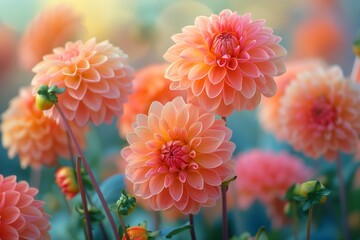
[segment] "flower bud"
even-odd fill
[[[37,94],[36,97],[36,105],[39,110],[47,110],[51,108],[52,107],[54,103],[48,99],[45,95]]]
[[[300,190],[298,193],[299,195],[304,197],[307,198],[312,197],[312,198],[316,197],[318,199],[318,203],[322,204],[326,202],[327,196],[329,193],[323,194],[324,190],[326,190],[324,186],[319,182],[314,180],[313,180],[302,183],[300,186]]]
[[[131,240],[148,240],[148,235],[146,227],[142,226],[132,226],[134,227],[127,228],[127,232],[130,239]],[[125,234],[123,234],[122,240],[126,240]]]
[[[56,182],[68,200],[72,198],[79,192],[78,183],[77,183],[75,171],[70,167],[66,166],[67,167],[62,167],[56,171],[55,176]]]

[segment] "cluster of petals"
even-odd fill
[[[114,46],[107,41],[97,43],[94,37],[85,42],[80,41],[74,42],[67,42],[64,48],[60,47],[53,50],[53,54],[45,55],[42,61],[35,66],[33,70],[36,74],[32,81],[35,93],[41,85],[46,85],[50,87],[55,85],[60,88],[66,87],[66,91],[58,96],[59,105],[68,121],[73,121],[79,126],[84,126],[91,122],[97,125],[104,123],[110,123],[114,117],[122,114],[123,110],[123,104],[132,90],[133,69],[127,64],[127,56],[119,48]],[[56,108],[52,108],[44,113],[60,122],[60,116]]]
[[[121,136],[125,137],[127,133],[131,131],[132,128],[131,125],[136,119],[136,114],[146,114],[150,106],[153,101],[158,101],[163,104],[173,99],[177,96],[185,96],[186,91],[182,91],[170,90],[170,81],[164,78],[164,74],[168,64],[152,64],[144,67],[135,72],[133,83],[133,92],[128,98],[128,102],[124,104],[124,113],[120,118],[118,124]]]
[[[41,61],[43,56],[51,53],[54,47],[62,46],[64,44],[68,41],[73,40],[78,36],[82,29],[82,20],[79,14],[76,13],[69,5],[59,4],[45,9],[38,14],[28,25],[20,41],[18,54],[20,63],[23,68],[31,70],[37,63]]]
[[[6,177],[0,174],[0,239],[37,239],[41,240],[50,239],[49,231],[50,229],[49,215],[47,215],[43,209],[44,202],[34,199],[38,192],[37,189],[29,187],[28,183],[24,181],[17,182],[14,175]]]
[[[185,216],[181,211],[174,207],[169,208],[169,209],[159,212],[160,213],[162,218],[163,218],[167,221],[176,221],[181,219],[185,217]],[[116,159],[117,173],[124,174],[125,172],[126,167],[128,163],[126,161],[121,155],[117,154],[118,155],[112,156]],[[140,196],[136,196],[136,204],[146,211],[152,211],[152,209],[148,201]],[[125,178],[125,186],[126,190],[130,195],[134,196],[136,195],[134,191],[134,184],[127,178]]]
[[[291,60],[286,63],[286,72],[282,75],[275,78],[277,86],[277,91],[274,97],[268,98],[263,99],[260,105],[259,112],[259,120],[263,128],[267,131],[275,135],[277,138],[282,139],[282,132],[283,128],[281,126],[279,113],[280,107],[280,101],[284,94],[286,88],[291,81],[295,79],[298,74],[302,72],[311,70],[321,66],[326,65],[321,60],[317,59],[306,59],[302,60]]]
[[[147,115],[139,114],[133,126],[134,131],[127,134],[129,145],[122,150],[122,155],[127,162],[125,173],[127,177],[134,185],[135,194],[147,200],[153,210],[165,210],[174,206],[185,214],[195,214],[199,212],[200,208],[213,206],[221,194],[220,189],[221,183],[233,177],[234,173],[231,162],[231,157],[236,145],[230,141],[231,131],[225,125],[225,121],[215,118],[215,113],[205,112],[196,105],[186,103],[182,97],[178,97],[164,105],[158,102],[152,102]]]
[[[2,122],[1,126],[2,138],[2,143],[4,147],[8,149],[8,154],[10,158],[14,158],[16,154],[18,154],[21,166],[24,168],[29,165],[34,168],[38,168],[42,166],[55,166],[59,157],[69,158],[69,145],[66,130],[54,120],[44,115],[43,111],[39,110],[35,103],[35,98],[32,94],[32,88],[22,88],[18,96],[12,99],[9,107],[2,115]],[[86,136],[87,128],[80,128],[73,124],[71,126],[75,136],[79,142],[80,146],[84,148],[86,144]]]
[[[355,153],[357,146],[357,142],[360,130],[360,93],[351,83],[344,78],[341,68],[335,65],[328,67],[320,67],[310,71],[298,74],[297,78],[290,83],[286,90],[281,102],[280,116],[284,139],[292,145],[295,150],[303,152],[306,155],[315,159],[322,156],[329,160],[334,160],[340,152],[351,153]]]
[[[201,105],[209,111],[213,111],[222,116],[228,116],[235,110],[254,110],[260,102],[261,96],[272,97],[276,92],[276,84],[273,77],[281,74],[286,70],[283,60],[287,51],[279,44],[281,38],[273,34],[272,29],[264,27],[265,20],[252,21],[250,14],[241,15],[230,10],[224,10],[218,15],[212,15],[208,17],[202,16],[195,18],[195,25],[184,27],[181,33],[175,34],[172,38],[175,44],[169,48],[163,57],[172,64],[166,70],[165,77],[171,80],[171,89],[188,89],[188,100]]]
[[[283,199],[287,191],[293,184],[302,182],[308,179],[312,175],[312,170],[305,165],[302,160],[285,152],[277,153],[269,151],[264,151],[256,149],[238,155],[235,160],[235,170],[237,177],[235,184],[238,200],[238,204],[240,208],[245,209],[249,207],[255,200],[258,200],[266,206],[269,215],[271,215],[274,224],[281,223],[281,219],[284,219],[283,208],[286,202],[281,199]],[[280,209],[282,211],[276,211]]]

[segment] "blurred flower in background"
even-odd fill
[[[284,130],[281,124],[280,113],[280,102],[285,92],[286,88],[290,82],[296,79],[297,75],[305,71],[308,71],[324,65],[325,63],[318,59],[308,59],[306,60],[292,60],[286,62],[286,73],[282,75],[275,78],[277,86],[277,91],[276,95],[270,98],[264,98],[260,105],[259,112],[259,120],[263,128],[267,131],[275,135],[279,139],[281,140],[283,135],[282,131]]]
[[[238,200],[238,204],[241,209],[246,209],[257,200],[264,204],[267,210],[270,219],[274,227],[278,228],[284,225],[285,222],[288,221],[283,210],[286,203],[285,194],[287,191],[293,184],[302,182],[309,179],[313,173],[313,171],[303,163],[301,159],[286,152],[277,153],[269,151],[264,151],[260,149],[254,149],[249,151],[242,153],[235,157],[236,166],[235,171],[238,177],[235,181],[235,186]]]
[[[135,76],[133,82],[133,93],[129,97],[128,102],[124,104],[124,113],[120,118],[118,122],[118,127],[120,131],[120,135],[124,138],[128,132],[132,131],[132,123],[136,121],[137,114],[147,114],[150,105],[153,101],[157,101],[163,104],[171,100],[177,96],[186,96],[186,91],[180,91],[170,90],[170,81],[164,78],[165,69],[167,68],[168,64],[153,64],[140,69],[135,72]]]
[[[9,26],[5,24],[0,22],[0,37],[1,35],[0,42],[0,82],[2,82],[2,80],[6,72],[8,72],[15,62],[16,56],[16,50],[17,52],[16,46],[17,42],[16,37],[16,33],[14,29],[13,29]]]
[[[301,73],[289,84],[281,101],[280,117],[281,121],[281,127],[284,129],[283,134],[284,139],[292,145],[295,150],[303,152],[306,155],[316,159],[323,156],[328,160],[335,160],[340,152],[353,153],[356,151],[358,138],[360,129],[360,95],[358,90],[351,86],[350,81],[346,80],[340,67],[336,66],[317,68],[311,71]]]
[[[7,148],[9,158],[13,158],[19,154],[20,163],[22,168],[29,166],[33,168],[39,168],[42,166],[54,166],[58,165],[58,157],[63,157],[69,159],[69,144],[67,134],[64,128],[52,119],[45,116],[43,112],[36,107],[35,98],[32,94],[32,89],[30,87],[19,90],[19,95],[12,100],[8,109],[2,115],[1,131],[2,135],[2,143],[3,147]],[[72,124],[73,131],[83,149],[86,145],[86,133],[89,128],[80,128]]]
[[[19,52],[19,62],[22,67],[30,71],[37,63],[41,61],[43,56],[51,53],[53,48],[64,45],[68,41],[75,40],[80,37],[83,30],[82,20],[80,15],[74,11],[71,6],[64,4],[59,4],[44,9],[36,15],[34,19],[29,24],[24,32],[20,41]]]

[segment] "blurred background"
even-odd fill
[[[282,44],[288,51],[287,59],[320,58],[331,64],[337,64],[341,66],[346,76],[350,75],[355,56],[352,50],[352,43],[360,30],[360,1],[356,0],[201,0],[63,0],[0,0],[0,114],[6,110],[10,100],[17,95],[20,87],[29,85],[34,75],[30,69],[41,59],[42,55],[49,53],[54,46],[46,45],[49,38],[62,47],[67,40],[85,40],[94,37],[99,41],[108,40],[114,45],[120,47],[129,57],[129,62],[136,70],[150,64],[164,62],[163,55],[172,44],[171,36],[187,25],[193,25],[196,17],[201,15],[208,16],[213,13],[217,14],[222,10],[228,8],[241,14],[251,12],[253,19],[266,19],[266,26],[274,29],[275,34],[282,37]],[[333,171],[333,166],[322,159],[315,162],[306,158],[286,144],[278,141],[275,137],[263,130],[258,120],[258,111],[244,112],[235,113],[229,117],[228,124],[233,131],[233,140],[237,145],[234,155],[254,148],[269,149],[275,151],[286,150],[302,158],[309,165],[314,166],[320,171]],[[88,147],[86,152],[99,178],[103,180],[117,171],[115,156],[126,143],[114,129],[116,125],[115,121],[112,125],[93,127],[88,137]],[[81,233],[64,233],[63,228],[68,223],[63,200],[58,198],[60,192],[52,180],[55,169],[45,167],[41,172],[40,190],[39,198],[46,200],[46,206],[52,217],[52,235],[54,239],[81,239]],[[233,235],[248,231],[253,235],[262,224],[269,227],[271,221],[259,202],[247,210],[238,210],[231,213],[231,231]],[[16,174],[19,180],[27,180],[34,184],[34,174],[29,168],[21,169],[17,158],[9,160],[7,151],[0,146],[0,173],[6,176]],[[202,223],[200,217],[194,220],[199,223],[199,239],[217,239],[221,229],[220,220],[214,213],[208,223]],[[37,17],[47,9],[64,7],[64,16],[74,16],[64,23],[61,17],[40,23],[37,30],[28,30]],[[315,232],[316,239],[336,239],[333,226],[337,226],[336,219],[326,219]],[[135,217],[127,219],[130,223],[136,224],[147,218],[150,230],[153,226],[151,214],[138,210]],[[291,239],[291,228],[276,232],[278,239]],[[206,237],[207,224],[214,224],[212,238]],[[38,47],[45,51],[39,56],[32,52]],[[68,34],[65,42],[60,33]],[[355,218],[356,224],[360,225],[360,218]],[[54,24],[53,31],[46,24]],[[63,30],[61,24],[66,24],[67,29]],[[79,31],[71,33],[73,27]],[[26,46],[29,41],[33,41],[32,45]]]

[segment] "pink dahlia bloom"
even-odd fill
[[[8,154],[11,159],[18,153],[21,166],[23,168],[30,166],[37,169],[43,165],[48,166],[53,166],[57,164],[57,157],[69,158],[69,150],[66,130],[52,119],[45,116],[43,112],[36,107],[35,98],[32,94],[31,88],[22,88],[18,96],[11,100],[9,108],[2,114],[2,122],[1,126],[2,138],[2,143],[4,147],[8,149]],[[73,124],[71,124],[74,133],[82,148],[86,145],[85,135],[88,129],[86,128],[80,128]]]
[[[171,89],[187,89],[190,102],[197,102],[209,111],[213,111],[222,116],[229,116],[233,110],[254,109],[260,103],[261,95],[271,98],[276,92],[276,85],[273,77],[282,74],[285,70],[283,59],[287,52],[279,43],[281,38],[274,35],[272,30],[264,26],[264,20],[252,21],[250,14],[242,16],[229,10],[224,10],[218,15],[213,15],[209,17],[196,17],[195,26],[188,26],[182,29],[182,33],[177,34],[172,37],[175,43],[165,54],[164,58],[171,63],[164,76],[171,80]]]
[[[133,93],[129,97],[129,101],[124,104],[124,113],[119,120],[118,124],[120,131],[120,136],[125,137],[128,132],[132,131],[131,125],[136,119],[136,115],[141,113],[146,114],[150,106],[153,101],[158,101],[164,104],[177,96],[185,96],[186,91],[170,91],[170,81],[164,78],[165,69],[167,68],[168,64],[155,64],[144,67],[136,72],[133,83],[134,87]]]
[[[273,221],[273,225],[277,227],[281,226],[286,219],[282,208],[283,208],[286,202],[283,200],[287,191],[293,184],[302,182],[308,179],[312,175],[312,170],[305,166],[302,160],[285,152],[279,153],[257,150],[253,150],[239,155],[236,158],[236,165],[235,170],[237,177],[235,184],[237,190],[238,202],[240,208],[245,209],[249,207],[255,200],[258,200],[265,205],[268,213]],[[276,211],[280,209],[282,211]]]
[[[29,187],[28,183],[24,181],[16,182],[16,176],[13,175],[6,177],[0,174],[0,239],[18,239],[22,240],[29,239],[40,239],[38,240],[50,239],[49,231],[50,229],[50,223],[48,219],[50,216],[45,213],[43,209],[44,202],[34,199],[39,190]]]
[[[134,193],[149,201],[150,206],[155,210],[165,210],[174,206],[185,214],[197,214],[201,207],[214,206],[215,202],[220,196],[220,184],[234,176],[230,160],[236,145],[230,142],[231,130],[226,127],[224,121],[220,119],[215,119],[215,114],[204,112],[197,106],[185,103],[182,97],[178,97],[164,105],[158,102],[153,102],[147,115],[139,114],[134,125],[134,131],[127,135],[129,146],[122,150],[122,155],[128,163],[125,172],[126,176],[134,185]]]
[[[14,30],[11,27],[4,24],[0,22],[0,37],[1,35],[0,42],[0,80],[2,79],[2,75],[8,71],[12,66],[12,65],[15,61],[16,55],[16,34]]]
[[[322,61],[314,59],[308,59],[306,60],[293,60],[286,63],[286,73],[280,76],[275,78],[277,86],[277,91],[276,95],[271,98],[267,98],[262,101],[260,105],[259,112],[259,119],[262,126],[265,130],[274,134],[280,139],[282,139],[282,132],[283,130],[280,123],[280,115],[279,111],[281,98],[283,97],[286,88],[291,81],[294,80],[299,73],[317,68],[325,65]]]
[[[327,67],[323,67],[307,72],[298,75],[296,79],[289,84],[281,101],[280,117],[282,127],[284,130],[284,139],[293,146],[295,150],[303,152],[306,155],[316,159],[323,156],[328,160],[334,160],[337,156],[339,152],[352,153],[356,151],[358,137],[360,132],[360,93],[350,85],[350,81],[345,80],[341,69],[337,66]]]
[[[81,41],[66,43],[65,48],[55,48],[53,54],[44,56],[43,61],[36,65],[33,70],[36,74],[32,81],[32,85],[34,85],[34,93],[42,85],[65,87],[66,91],[58,96],[59,104],[64,113],[66,118],[70,121],[74,121],[78,126],[84,126],[90,121],[96,125],[103,123],[110,123],[114,116],[118,116],[122,114],[123,110],[123,105],[132,89],[132,79],[133,71],[127,62],[127,56],[118,48],[105,41],[99,43],[93,38],[84,43]],[[52,108],[44,113],[60,122],[60,117],[56,108]]]
[[[82,29],[82,23],[80,15],[74,12],[72,8],[66,5],[57,5],[46,9],[39,13],[30,23],[27,27],[20,41],[19,50],[19,58],[21,66],[29,70],[42,60],[42,57],[46,54],[50,54],[53,48],[60,46],[71,40],[75,40]]]

